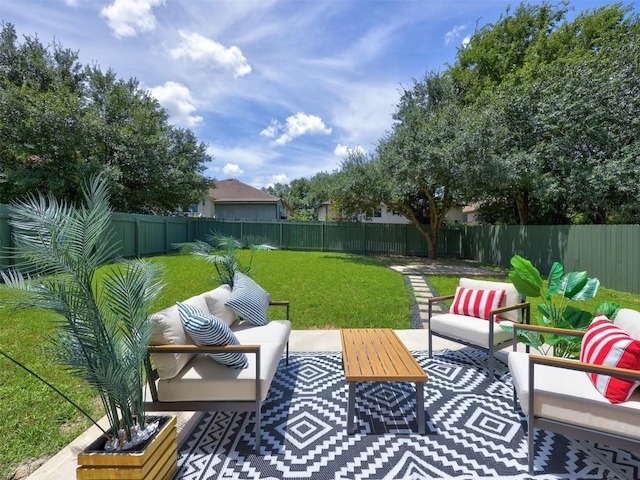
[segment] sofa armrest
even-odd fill
[[[640,382],[640,371],[629,369],[591,364],[564,358],[533,354],[529,356],[530,372],[535,364],[543,365],[580,371],[587,373],[594,373],[601,374],[618,378],[624,378]]]
[[[290,320],[290,315],[289,317],[290,309],[290,302],[288,301],[270,301],[269,304],[271,306],[285,306],[286,308],[286,320]]]
[[[158,346],[147,346],[148,353],[180,353],[203,354],[209,353],[232,352],[259,353],[260,349],[260,345],[229,345],[221,346],[203,345],[199,346],[195,345],[160,345]]]

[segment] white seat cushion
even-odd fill
[[[512,283],[506,282],[499,282],[480,280],[465,278],[460,278],[459,282],[459,286],[477,290],[505,290],[506,294],[506,298],[503,306],[508,306],[520,303],[521,299],[521,295]],[[522,312],[520,308],[509,312],[501,313],[500,316],[501,320],[507,320],[518,323],[522,322]]]
[[[256,355],[247,353],[249,364],[246,369],[233,369],[218,363],[206,355],[196,355],[178,375],[170,379],[160,379],[157,384],[159,401],[167,402],[176,401],[238,401],[255,399],[255,377]],[[261,385],[261,400],[265,401],[272,380],[279,363],[286,343],[261,343],[261,352],[260,379]]]
[[[535,416],[611,433],[623,435],[640,440],[640,390],[636,390],[626,402],[619,404],[612,404],[599,393],[584,372],[542,365],[536,365],[535,370],[535,400],[534,410]],[[514,386],[524,413],[529,416],[528,382],[529,372],[528,354],[521,352],[509,352],[508,363]]]
[[[431,316],[430,327],[433,332],[468,343],[486,348],[489,348],[489,331],[490,323],[488,320],[461,315],[446,313]],[[513,339],[513,332],[508,332],[501,328],[500,324],[512,324],[508,322],[494,323],[494,346]]]
[[[257,327],[249,322],[242,322],[232,325],[231,329],[241,345],[245,345],[269,343],[287,344],[291,330],[291,325],[290,321],[284,320],[271,320],[266,325]]]

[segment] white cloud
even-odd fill
[[[165,0],[114,0],[111,4],[101,9],[100,15],[106,18],[109,26],[118,38],[131,36],[135,36],[140,32],[144,32],[154,30],[156,26],[156,20],[152,10],[153,7],[164,4]]]
[[[364,154],[367,152],[359,144],[354,147],[350,147],[339,143],[334,150],[334,155],[339,157],[344,158],[348,156],[350,152],[358,151]]]
[[[281,174],[277,174],[258,177],[253,180],[252,185],[256,188],[265,188],[272,187],[278,183],[285,185],[290,183],[291,180],[286,174],[282,173]]]
[[[65,4],[69,6],[74,6],[78,5],[78,1],[80,0],[65,0]]]
[[[467,47],[469,44],[471,39],[471,35],[466,35],[462,41],[462,45],[463,47]]]
[[[225,175],[234,176],[238,176],[243,174],[244,172],[240,167],[238,164],[227,163],[223,168],[222,171]]]
[[[260,132],[260,135],[269,138],[275,138],[278,134],[278,132],[282,129],[282,125],[276,120],[275,119],[271,121],[271,124]]]
[[[451,30],[445,34],[445,44],[449,44],[453,41],[457,39],[467,27],[466,24],[464,25],[458,25],[454,26],[452,30]]]
[[[331,135],[332,129],[326,126],[321,118],[315,115],[309,115],[299,112],[294,115],[287,118],[284,125],[273,119],[270,125],[260,132],[260,135],[270,138],[278,137],[273,143],[276,145],[283,145],[288,143],[295,138],[308,134],[313,135]]]
[[[249,74],[252,69],[248,63],[242,52],[238,47],[234,46],[227,48],[220,44],[197,33],[193,32],[179,31],[182,41],[179,46],[170,50],[170,55],[176,59],[186,58],[200,64],[205,64],[210,65],[217,69],[232,73],[235,78]]]
[[[168,112],[174,124],[186,127],[193,127],[201,124],[204,119],[200,116],[192,114],[196,109],[189,89],[185,86],[175,82],[169,81],[162,85],[149,89],[149,91],[160,103]]]

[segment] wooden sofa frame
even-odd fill
[[[145,364],[151,400],[145,402],[145,408],[147,412],[207,411],[233,411],[242,412],[247,411],[255,413],[256,423],[254,432],[256,439],[256,454],[260,452],[261,434],[261,416],[262,396],[260,377],[261,360],[260,355],[260,345],[197,346],[193,345],[161,345],[157,346],[148,346]],[[153,368],[150,356],[151,353],[183,353],[198,354],[217,353],[221,352],[239,352],[256,355],[255,376],[255,399],[236,401],[177,401],[165,402],[159,401],[156,383],[159,377],[157,371]],[[269,306],[286,306],[286,320],[290,320],[289,315],[290,308],[289,301],[270,301]],[[289,356],[289,344],[287,340],[286,349],[286,363],[288,366]]]
[[[542,355],[530,354],[529,358],[528,397],[529,413],[527,421],[528,431],[528,471],[530,475],[534,475],[534,446],[535,440],[534,429],[538,428],[584,440],[598,442],[614,447],[637,452],[640,447],[640,440],[597,430],[564,422],[539,417],[534,414],[535,396],[534,382],[535,376],[535,365],[544,365],[591,373],[597,373],[636,381],[640,381],[640,371],[626,369],[614,367],[600,366],[562,358]],[[585,331],[574,330],[534,325],[514,324],[513,337],[513,350],[516,351],[518,331],[528,331],[578,337],[584,336]],[[514,387],[513,398],[515,410],[518,406],[518,397]]]

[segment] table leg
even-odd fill
[[[424,382],[416,382],[416,406],[417,412],[418,434],[425,434],[425,420],[424,397]]]
[[[348,382],[349,388],[348,400],[347,421],[347,433],[351,435],[354,433],[355,404],[356,382],[352,381],[353,382]]]

